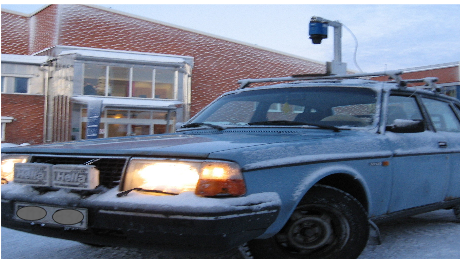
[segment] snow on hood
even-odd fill
[[[241,151],[246,148],[251,147],[258,149],[265,149],[269,145],[276,143],[286,143],[304,141],[309,139],[330,137],[334,135],[332,132],[321,130],[300,130],[289,133],[279,133],[279,131],[265,132],[260,131],[223,133],[215,130],[211,133],[205,133],[208,131],[195,131],[195,133],[186,133],[155,135],[131,137],[112,138],[78,141],[58,143],[25,147],[17,147],[1,151],[12,153],[45,153],[49,154],[56,153],[61,154],[90,155],[157,156],[195,158],[207,158],[210,154],[233,150]]]
[[[367,156],[391,156],[386,138],[369,132],[351,131],[332,132],[328,130],[306,129],[266,129],[262,130],[246,129],[234,129],[225,131],[209,130],[199,130],[182,133],[132,137],[112,138],[70,142],[28,147],[17,147],[5,150],[5,152],[16,153],[36,153],[85,155],[146,156],[151,157],[211,159],[232,161],[236,162],[245,170],[251,170],[266,167],[345,158],[349,159]]]

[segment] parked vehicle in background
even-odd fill
[[[172,134],[102,139],[2,149],[2,225],[17,230],[98,245],[129,246],[155,246],[186,251],[221,252],[247,243],[251,253],[257,258],[357,258],[367,244],[370,230],[378,222],[440,209],[453,209],[459,219],[460,196],[460,101],[437,93],[434,78],[415,80],[402,80],[399,71],[386,72],[393,80],[386,83],[359,78],[381,75],[381,73],[313,78],[294,77],[240,80],[241,88],[220,97]],[[434,91],[420,90],[405,85],[425,81]],[[292,81],[253,88],[249,84]]]

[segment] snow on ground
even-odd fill
[[[440,210],[379,225],[383,243],[376,246],[372,238],[359,259],[449,259],[460,258],[460,222],[455,219],[452,210]],[[76,259],[99,258],[116,259],[127,258],[174,259],[203,259],[203,256],[187,256],[158,251],[122,248],[117,247],[111,248],[107,247],[101,248],[93,247],[76,242],[43,237],[24,233],[1,227],[1,257],[6,258],[39,259],[43,258],[50,259]],[[239,259],[243,258],[236,250],[219,257],[213,256],[208,258],[218,259]]]
[[[452,210],[441,210],[432,212],[398,220],[379,225],[382,238],[382,244],[378,246],[374,245],[368,245],[362,254],[358,259],[412,259],[416,258],[421,259],[455,259],[460,258],[460,221],[456,220]]]

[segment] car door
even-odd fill
[[[389,206],[389,213],[393,212],[434,203],[444,200],[450,176],[449,170],[450,166],[449,161],[449,155],[446,151],[445,145],[446,141],[445,136],[436,132],[433,128],[427,114],[422,108],[421,100],[415,95],[391,94],[388,100],[387,109],[387,125],[391,125],[397,120],[423,120],[426,126],[425,131],[416,133],[386,132],[393,150],[394,156],[391,162],[393,175],[392,193]]]
[[[451,173],[446,194],[445,199],[458,198],[460,197],[460,189],[459,185],[460,181],[460,122],[459,118],[460,114],[457,106],[453,103],[447,100],[441,100],[425,97],[422,100],[430,117],[434,127],[438,134],[445,136],[445,148],[448,153],[449,151],[450,169]]]

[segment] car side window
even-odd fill
[[[424,105],[425,105],[436,130],[439,131],[456,132],[460,132],[460,122],[454,111],[449,103],[437,100],[425,98],[422,98]]]
[[[408,120],[423,120],[423,117],[416,100],[414,97],[401,96],[393,95],[389,97],[387,116],[387,121],[386,125],[388,126],[393,124],[395,120],[399,119]]]

